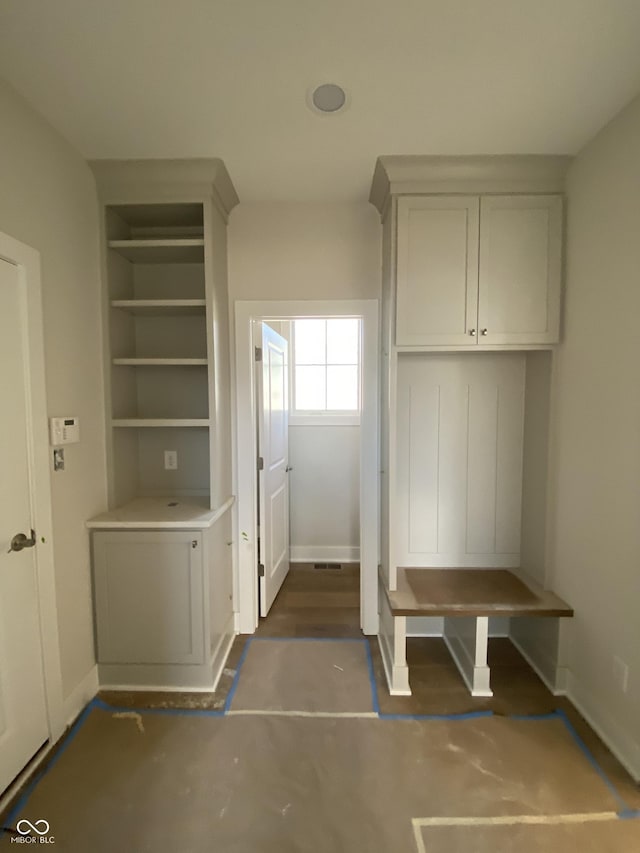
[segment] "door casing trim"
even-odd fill
[[[297,300],[293,301],[235,301],[235,343],[232,387],[235,393],[233,433],[234,441],[234,491],[238,497],[234,526],[234,609],[236,613],[236,631],[250,635],[256,630],[259,618],[256,576],[257,556],[257,524],[255,498],[257,491],[256,463],[257,459],[254,360],[252,326],[254,321],[284,320],[308,317],[360,317],[362,321],[362,403],[360,443],[360,558],[361,570],[360,609],[362,630],[366,634],[377,634],[378,629],[379,493],[379,452],[378,431],[379,397],[378,388],[379,366],[379,328],[377,300],[340,300],[322,301]]]

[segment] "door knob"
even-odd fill
[[[293,470],[293,466],[287,466],[285,470],[286,474],[287,473]]]
[[[482,330],[481,328],[481,334],[482,336],[486,336],[488,334],[488,330],[487,328],[483,328]]]
[[[36,535],[34,530],[32,528],[30,537],[28,537],[23,533],[19,533],[14,536],[11,541],[8,553],[21,551],[25,548],[30,548],[35,546],[36,542]]]
[[[468,334],[471,336],[476,336],[476,329],[474,328],[470,329],[469,328]]]

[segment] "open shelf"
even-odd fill
[[[206,315],[206,301],[201,299],[123,299],[111,301],[111,307],[120,309],[136,316],[191,316]]]
[[[158,428],[209,427],[210,423],[209,418],[188,418],[184,419],[172,418],[123,418],[111,420],[113,427],[120,428]]]
[[[186,367],[197,366],[207,366],[208,362],[207,358],[144,358],[132,357],[130,358],[114,358],[112,361],[114,365],[143,367],[146,366],[152,367],[157,366],[182,366]]]
[[[201,263],[204,258],[204,238],[164,238],[160,239],[120,239],[108,241],[108,247],[114,250],[127,259],[139,263]]]

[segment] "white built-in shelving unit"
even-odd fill
[[[213,687],[221,670],[233,635],[232,568],[231,418],[226,237],[227,216],[239,200],[221,160],[157,161],[99,161],[94,164],[102,211],[106,415],[109,495],[108,510],[87,523],[93,532],[94,591],[99,674],[106,685]],[[168,458],[177,459],[177,466],[167,466]]]
[[[382,343],[380,643],[390,688],[399,693],[410,692],[404,646],[408,614],[393,613],[390,604],[401,574],[432,569],[512,570],[545,588],[550,582],[546,560],[547,471],[549,454],[549,414],[553,348],[560,341],[565,175],[570,158],[537,156],[473,157],[379,157],[369,197],[380,213],[382,224]],[[558,641],[555,634],[523,624],[511,631],[532,658],[549,661]]]

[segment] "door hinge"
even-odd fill
[[[258,566],[258,573],[259,577],[264,577],[265,575],[265,568],[264,564],[260,563]]]
[[[259,456],[257,460],[257,469],[261,471],[262,470],[264,469],[264,461],[263,457]]]
[[[258,362],[262,362],[263,354],[262,348],[257,346],[255,348],[255,361]]]

